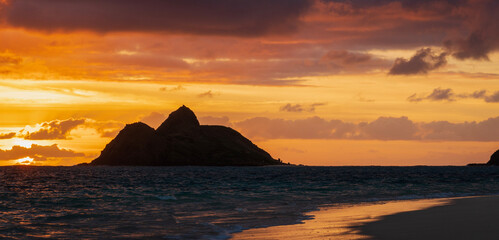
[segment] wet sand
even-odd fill
[[[499,227],[496,226],[499,219],[499,196],[488,196],[486,197],[456,198],[381,202],[346,206],[333,206],[323,208],[319,211],[309,213],[315,217],[300,224],[245,230],[234,235],[233,239],[283,239],[288,240],[299,239],[411,239],[496,239],[499,235]]]
[[[488,197],[480,197],[453,199],[450,204],[417,211],[403,212],[383,217],[378,221],[372,222],[356,227],[359,232],[372,237],[369,239],[405,239],[409,240],[416,239],[478,239],[482,240],[493,239],[499,239],[499,228],[497,224],[499,221],[499,197],[494,196]]]

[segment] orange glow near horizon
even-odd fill
[[[30,165],[34,163],[34,159],[30,157],[26,157],[24,158],[23,158],[16,160],[16,163],[20,165]]]

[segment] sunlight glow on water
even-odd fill
[[[441,205],[447,204],[451,201],[447,198],[443,199],[435,199],[407,200],[371,203],[349,204],[343,204],[321,208],[321,210],[308,213],[314,215],[314,219],[307,220],[302,224],[293,225],[275,226],[267,228],[261,228],[251,229],[234,235],[234,240],[284,239],[289,240],[314,239],[354,240],[363,240],[372,239],[367,236],[362,235],[353,227],[369,222],[379,220],[380,217],[400,212],[419,210]]]

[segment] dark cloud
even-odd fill
[[[285,105],[280,107],[280,111],[293,112],[303,112],[304,110],[303,106],[299,104],[289,104],[289,103]]]
[[[485,90],[480,90],[476,91],[468,95],[468,97],[475,98],[484,98],[487,91]]]
[[[365,48],[406,48],[441,45],[445,50],[447,56],[452,56],[460,60],[470,59],[479,60],[488,60],[490,52],[499,50],[499,1],[495,0],[426,0],[420,1],[402,0],[324,0],[322,2],[328,3],[327,10],[338,19],[341,19],[344,23],[333,22],[331,32],[344,37],[346,47],[352,44],[368,46]],[[433,69],[411,67],[406,66],[410,69],[402,69],[399,74],[415,74],[428,72]],[[357,29],[365,29],[368,31],[361,31]],[[397,74],[397,70],[391,73]]]
[[[42,161],[46,160],[50,158],[62,158],[77,157],[81,157],[86,156],[82,153],[78,153],[71,150],[58,148],[57,144],[48,146],[44,146],[35,144],[32,144],[30,148],[19,146],[14,146],[9,150],[0,150],[0,160],[15,160],[27,157],[33,158],[36,161]]]
[[[465,4],[468,0],[420,0],[416,1],[412,0],[322,0],[328,2],[338,2],[347,3],[355,10],[370,8],[375,7],[382,7],[389,4],[396,3],[400,3],[404,9],[414,11],[422,10],[443,11],[450,11],[454,7],[461,6]]]
[[[39,130],[35,132],[26,132],[24,136],[25,139],[37,140],[60,139],[67,139],[70,132],[77,127],[85,123],[85,119],[69,119],[65,120],[56,120],[49,122],[42,123]]]
[[[5,21],[12,26],[45,31],[63,31],[86,30],[100,32],[125,31],[147,31],[210,35],[255,36],[260,36],[270,34],[283,34],[295,31],[299,22],[299,18],[311,5],[313,1],[305,0],[275,0],[271,1],[263,0],[184,0],[180,1],[170,0],[73,0],[69,1],[61,0],[16,0],[5,6],[4,10]]]
[[[251,138],[260,139],[329,139],[386,140],[430,140],[453,141],[499,141],[499,117],[492,118],[479,122],[474,122],[452,123],[445,121],[425,123],[426,122],[414,122],[406,117],[382,117],[370,122],[352,123],[344,122],[340,120],[327,120],[317,117],[296,120],[272,119],[261,117],[257,117],[234,123],[233,126],[247,136]]]
[[[408,60],[403,58],[397,58],[394,64],[390,70],[388,74],[395,75],[404,75],[425,74],[432,70],[434,70],[443,66],[447,63],[446,58],[447,53],[442,53],[438,54],[434,52],[431,48],[423,48],[418,50],[415,55]]]
[[[316,108],[316,107],[326,105],[326,103],[322,103],[304,104],[292,104],[288,103],[280,107],[279,111],[292,112],[315,112]]]
[[[468,0],[420,0],[416,1],[410,0],[400,0],[401,3],[404,8],[415,11],[422,10],[428,10],[442,13],[443,12],[449,12],[453,10],[454,8],[459,7],[465,6]],[[387,2],[389,1],[384,1]]]
[[[453,97],[454,95],[452,89],[448,88],[447,89],[435,88],[432,93],[425,98],[431,101],[454,101]]]
[[[10,139],[15,137],[16,135],[16,133],[14,132],[10,132],[12,133],[0,134],[0,139]]]
[[[453,56],[458,59],[462,60],[471,58],[477,60],[489,60],[488,55],[493,49],[493,44],[487,44],[485,36],[481,33],[475,32],[469,35],[466,39],[460,39],[452,41],[453,40],[447,40],[444,44],[446,48],[453,52]]]
[[[436,88],[430,94],[426,95],[419,95],[415,93],[407,98],[408,101],[413,102],[419,102],[424,100],[435,101],[455,101],[458,99],[465,99],[469,98],[474,99],[482,99],[486,102],[499,102],[499,91],[496,91],[495,93],[488,95],[486,90],[478,90],[471,93],[465,93],[455,94],[453,90],[449,88],[444,89],[440,88]]]
[[[362,15],[372,19],[373,24],[381,24],[383,19],[373,19],[369,14],[371,10],[390,9],[399,4],[402,8],[398,10],[403,15],[397,18],[397,23],[389,25],[377,31],[372,35],[366,37],[364,42],[381,43],[396,45],[407,43],[414,46],[443,44],[449,54],[458,59],[488,60],[488,53],[499,49],[499,4],[498,0],[424,0],[420,1],[406,0],[331,0],[325,2],[342,3],[334,9],[336,13],[347,16],[356,15]],[[420,16],[416,21],[403,16]]]
[[[465,24],[469,25],[470,31],[467,37],[450,39],[445,42],[445,46],[452,52],[454,57],[461,60],[465,59],[488,60],[488,54],[493,51],[499,49],[499,15],[496,13],[499,12],[499,1],[493,0],[468,0],[465,8],[461,9],[461,13],[467,18]]]
[[[460,8],[464,8],[466,0],[446,1],[442,0],[424,1],[389,0],[385,1],[371,0],[364,1],[350,0],[341,1],[333,0],[322,0],[321,3],[326,3],[316,7],[313,11],[322,13],[321,17],[329,19],[330,23],[324,23],[319,20],[316,24],[326,25],[329,36],[336,39],[334,48],[357,49],[400,49],[415,48],[425,46],[437,46],[447,37],[461,30],[467,21],[460,13]],[[454,2],[464,2],[458,5]],[[308,29],[314,27],[307,25]]]
[[[499,101],[499,91],[497,91],[495,92],[489,96],[485,96],[484,99],[487,102],[498,103]]]

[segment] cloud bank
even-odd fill
[[[471,122],[453,123],[446,121],[422,122],[414,122],[406,117],[382,117],[370,122],[351,123],[338,120],[328,120],[318,117],[294,120],[277,119],[273,119],[262,117],[253,118],[238,122],[233,123],[234,128],[241,131],[245,135],[251,138],[260,139],[341,139],[364,140],[416,140],[423,141],[428,140],[451,141],[499,141],[499,116],[478,122],[473,121]]]
[[[0,150],[0,160],[15,160],[27,157],[29,157],[37,161],[44,161],[51,158],[60,158],[77,157],[81,157],[86,156],[82,153],[78,153],[68,149],[63,149],[59,148],[56,144],[48,146],[44,146],[35,144],[32,144],[30,148],[19,146],[14,146],[9,150]]]
[[[272,34],[287,34],[296,30],[300,17],[311,5],[313,1],[303,0],[253,0],[249,1],[239,0],[184,0],[180,1],[170,0],[73,0],[69,1],[59,0],[14,0],[3,6],[4,21],[11,26],[44,31],[71,31],[82,30],[100,32],[124,32],[128,31],[149,32],[161,32],[206,35],[226,35],[248,37],[260,36]]]
[[[456,123],[445,121],[421,122],[415,122],[404,116],[400,117],[379,117],[373,121],[356,123],[343,121],[338,119],[328,120],[317,116],[308,118],[291,120],[278,118],[256,117],[240,121],[232,121],[227,117],[203,116],[199,118],[200,123],[204,125],[222,125],[231,127],[239,131],[244,135],[251,139],[339,139],[362,140],[403,140],[428,141],[432,140],[445,141],[499,141],[499,116],[482,121],[476,122],[476,121]],[[146,116],[140,120],[153,127],[158,127],[166,118],[168,115],[154,112]]]

